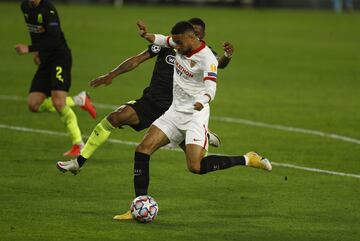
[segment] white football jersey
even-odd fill
[[[202,44],[199,48],[194,50],[189,55],[184,55],[176,53],[174,66],[173,83],[173,98],[172,107],[177,111],[187,113],[194,113],[194,105],[197,99],[205,94],[205,81],[212,81],[216,82],[217,78],[217,71],[218,61],[212,52],[203,41]],[[154,43],[155,44],[166,47],[174,47],[176,46],[171,37],[157,34]],[[208,102],[204,107],[204,108],[208,107]]]

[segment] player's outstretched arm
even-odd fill
[[[143,51],[143,52],[136,56],[131,57],[127,59],[119,65],[113,70],[107,74],[98,77],[90,82],[90,86],[93,87],[97,87],[103,85],[107,86],[107,85],[111,84],[113,79],[119,75],[130,71],[134,69],[146,60],[151,58],[150,53],[146,50]]]
[[[147,27],[145,23],[143,21],[139,20],[138,22],[137,20],[137,23],[139,35],[151,43],[154,43],[155,39],[155,35],[151,33],[148,33]]]
[[[151,43],[155,43],[154,44],[162,47],[173,48],[177,45],[176,44],[172,39],[170,36],[165,36],[161,34],[156,34],[148,33],[147,31],[147,27],[143,21],[139,21],[138,20],[137,25],[139,29],[139,35],[144,38]]]
[[[229,63],[230,62],[234,51],[234,47],[231,43],[227,42],[223,43],[224,55],[220,57],[220,59],[218,61],[218,68],[224,69]]]

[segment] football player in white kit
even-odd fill
[[[141,143],[137,146],[135,151],[134,174],[134,183],[136,196],[147,195],[149,180],[149,164],[150,156],[161,147],[170,143],[176,146],[185,140],[187,166],[190,172],[197,174],[204,174],[214,171],[229,168],[238,165],[245,165],[266,170],[271,172],[272,167],[268,159],[262,157],[254,152],[250,152],[242,156],[225,156],[215,155],[205,156],[208,145],[207,135],[210,112],[209,103],[214,99],[216,92],[217,70],[218,62],[211,50],[207,47],[205,43],[197,38],[193,27],[188,21],[181,21],[175,24],[171,31],[171,36],[166,36],[159,34],[152,34],[147,32],[146,25],[140,21],[137,23],[139,30],[139,34],[151,43],[164,47],[174,48],[176,52],[174,68],[173,85],[173,101],[169,109],[150,126]],[[129,211],[122,215],[116,215],[113,219],[127,219],[132,217]]]

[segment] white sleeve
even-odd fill
[[[173,48],[176,47],[176,43],[171,39],[173,38],[169,36],[165,36],[161,34],[154,34],[155,36],[154,44],[163,47]]]
[[[216,93],[216,89],[217,85],[216,82],[212,81],[205,81],[205,93],[209,96],[210,96],[211,100],[210,98],[209,102],[213,100],[214,100]]]
[[[210,96],[210,98],[209,102],[213,100],[215,97],[216,92],[217,72],[217,67],[218,63],[214,55],[212,58],[207,58],[203,66],[204,70],[203,71],[203,78],[205,86],[205,94],[209,96]]]
[[[200,97],[195,100],[195,103],[198,102],[204,105],[208,103],[214,99],[215,98],[216,90],[216,82],[210,81],[205,81],[205,93],[204,95]]]

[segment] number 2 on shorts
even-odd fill
[[[56,77],[59,81],[64,82],[64,81],[61,74],[62,74],[62,67],[58,66],[56,68]]]

